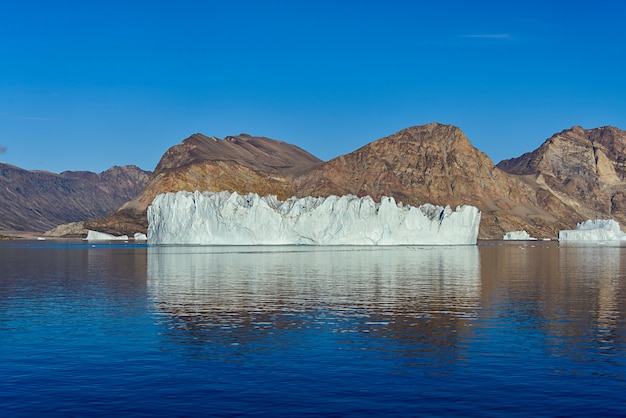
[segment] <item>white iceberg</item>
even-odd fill
[[[117,240],[121,240],[125,241],[129,239],[127,235],[117,236],[107,233],[89,230],[86,238],[87,241],[102,241]]]
[[[137,241],[147,241],[147,235],[143,233],[138,232],[134,234],[134,240]]]
[[[519,231],[513,231],[505,233],[503,237],[503,240],[514,240],[519,241],[538,240],[535,238],[531,237],[527,231],[523,230]]]
[[[460,206],[453,212],[450,207],[443,207],[426,204],[419,207],[404,206],[390,197],[383,197],[378,204],[369,196],[361,198],[351,195],[342,196],[291,198],[281,202],[274,196],[261,197],[254,193],[243,195],[226,192],[182,192],[157,195],[148,209],[148,244],[225,245],[470,245],[476,244],[480,220],[480,212],[474,206]]]
[[[626,240],[626,233],[622,232],[620,228],[619,223],[614,220],[605,220],[600,219],[596,220],[588,220],[578,224],[577,225],[575,230],[563,230],[559,231],[558,238],[559,242],[578,241],[617,241]]]

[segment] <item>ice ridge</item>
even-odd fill
[[[260,196],[254,193],[243,195],[226,192],[195,192],[182,191],[175,193],[168,193],[157,195],[148,209],[148,244],[225,245],[457,245],[476,244],[480,220],[480,212],[474,206],[458,206],[454,212],[451,208],[427,204],[417,207],[397,203],[393,197],[383,197],[378,204],[369,196],[360,198],[352,195],[341,196],[292,198],[280,202],[275,196]]]

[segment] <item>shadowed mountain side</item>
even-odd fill
[[[21,231],[45,231],[59,224],[84,220],[105,215],[135,196],[143,189],[150,173],[133,166],[113,167],[101,173],[67,171],[59,174],[42,171],[29,171],[0,162],[0,228]]]

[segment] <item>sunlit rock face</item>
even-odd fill
[[[626,221],[626,152],[626,131],[609,126],[592,129],[584,129],[578,125],[552,136],[535,150],[513,159],[501,161],[497,167],[531,184],[538,190],[537,195],[541,207],[559,220],[552,223],[560,230],[572,230],[575,224],[582,219],[613,219],[622,224]],[[526,229],[535,236],[534,231]]]
[[[262,197],[253,193],[245,195],[223,191],[218,193],[197,191],[193,193],[184,192],[159,194],[148,209],[148,244],[233,245],[476,245],[481,214],[476,207],[460,205],[454,212],[451,208],[426,204],[419,207],[405,206],[390,197],[384,197],[378,203],[368,196],[360,198],[352,195],[341,196],[293,198],[282,201],[273,196]]]
[[[496,168],[488,156],[473,146],[465,134],[458,127],[436,123],[421,126],[413,126],[367,144],[352,152],[333,159],[294,179],[294,187],[298,196],[316,196],[345,195],[370,196],[378,201],[384,196],[393,196],[402,203],[418,206],[426,202],[443,206],[472,205],[481,211],[480,238],[499,239],[507,231],[526,229],[533,237],[556,236],[556,232],[566,226],[553,227],[557,219],[538,206],[535,187]]]

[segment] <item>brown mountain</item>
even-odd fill
[[[624,225],[626,224],[626,132],[614,127],[604,127],[587,130],[577,126],[556,134],[547,140],[537,150],[525,154],[517,158],[502,161],[498,164],[499,168],[541,189],[543,195],[550,197],[550,202],[544,202],[545,208],[572,227],[579,221],[594,218],[612,218]],[[559,208],[565,207],[571,210],[563,213]]]
[[[32,231],[41,232],[63,223],[85,220],[107,214],[133,197],[143,189],[149,173],[135,166],[113,167],[101,173],[67,171],[59,174],[42,171],[28,171],[8,164],[0,163],[0,230]]]
[[[442,205],[457,205],[468,204],[476,206],[482,211],[480,238],[501,238],[504,232],[525,228],[536,235],[550,235],[554,232],[552,228],[557,219],[538,204],[534,187],[496,168],[493,163],[485,154],[473,147],[461,130],[454,126],[432,123],[427,125],[408,128],[369,144],[351,153],[334,159],[295,179],[294,183],[299,195],[355,194],[359,196],[370,195],[377,200],[382,196],[392,196],[406,204],[419,205],[427,202]]]
[[[147,229],[146,209],[157,194],[168,192],[203,190],[217,191],[226,190],[242,193],[255,192],[262,195],[276,195],[283,200],[296,194],[291,180],[299,174],[322,163],[320,159],[294,145],[272,139],[241,134],[220,139],[195,133],[180,144],[169,149],[162,157],[142,192],[115,212],[104,218],[89,221],[85,226],[89,229],[104,231],[115,234],[130,234]]]
[[[221,140],[196,134],[166,152],[141,194],[108,217],[88,222],[88,228],[119,234],[147,229],[146,209],[156,195],[163,192],[183,190],[227,190],[245,193],[273,194],[283,199],[290,196],[319,196],[351,194],[360,196],[369,195],[377,199],[384,195],[392,196],[406,204],[419,205],[427,202],[443,205],[471,204],[478,207],[483,213],[479,238],[501,238],[504,232],[525,229],[533,236],[555,238],[559,229],[572,228],[578,222],[591,218],[614,218],[624,224],[626,220],[623,213],[626,203],[623,180],[626,173],[625,132],[615,128],[600,128],[586,131],[576,127],[554,136],[532,153],[495,165],[485,154],[473,147],[461,130],[453,126],[432,123],[427,125],[408,128],[368,144],[349,154],[338,157],[325,163],[297,147],[278,141],[243,134]]]

